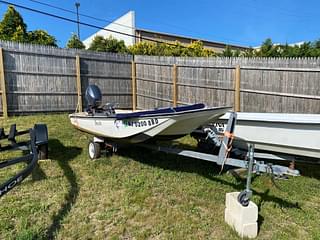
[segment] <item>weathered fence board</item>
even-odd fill
[[[235,73],[236,65],[240,66],[240,111],[299,113],[320,113],[320,58],[314,58],[198,58],[154,57],[146,56],[135,56],[135,60],[137,65],[137,71],[136,76],[138,80],[138,108],[162,107],[173,104],[172,87],[172,74],[166,69],[171,69],[176,64],[178,75],[177,81],[178,103],[183,104],[202,102],[210,106],[219,106],[223,105],[234,106],[235,92],[235,81],[236,77]],[[164,69],[160,72],[156,70],[160,68]]]
[[[86,87],[90,84],[94,83],[100,86],[103,96],[102,102],[111,102],[118,103],[119,107],[126,108],[130,108],[132,99],[131,88],[131,66],[132,56],[106,53],[101,53],[72,49],[62,49],[51,47],[0,41],[0,45],[3,49],[4,67],[8,106],[8,113],[49,112],[75,111],[78,102],[77,81],[76,56],[79,55],[80,62],[81,95],[84,96]],[[82,98],[82,105],[86,106],[85,98]],[[2,103],[0,108],[2,111]]]
[[[136,108],[141,109],[160,107],[202,102],[210,106],[234,106],[235,96],[236,65],[240,66],[240,111],[310,113],[320,113],[320,58],[191,58],[147,56],[136,56],[95,52],[73,49],[62,49],[51,47],[0,41],[0,45],[3,49],[3,56],[4,74],[7,105],[9,114],[16,113],[66,111],[70,112],[75,110],[78,102],[76,56],[79,55],[81,95],[84,96],[86,87],[93,83],[99,85],[103,94],[103,102],[117,103],[119,108],[132,108],[134,103]],[[82,97],[82,106],[86,106],[86,100]],[[3,111],[2,97],[0,103],[0,111]],[[136,86],[136,90],[131,89],[133,82]],[[135,68],[135,75],[131,70]]]

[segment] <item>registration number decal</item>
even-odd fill
[[[118,129],[121,125],[125,127],[142,127],[151,126],[155,125],[159,123],[159,120],[156,118],[151,118],[153,119],[141,120],[136,121],[128,120],[115,120],[114,124]]]

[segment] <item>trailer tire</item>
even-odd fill
[[[88,150],[89,158],[92,160],[99,158],[101,155],[101,146],[100,144],[93,141],[90,141],[88,145]]]

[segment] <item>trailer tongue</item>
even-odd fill
[[[0,185],[0,198],[10,191],[30,175],[37,164],[39,158],[42,159],[47,158],[48,148],[48,136],[47,129],[46,125],[42,124],[36,124],[33,129],[30,129],[22,131],[17,131],[15,123],[10,127],[10,131],[8,135],[6,135],[3,128],[0,128],[0,140],[6,140],[10,143],[3,146],[0,145],[0,152],[21,150],[28,151],[27,155],[6,160],[0,162],[0,169],[3,169],[7,167],[22,163],[27,163],[24,169],[19,171],[13,176]],[[29,140],[17,142],[16,136],[20,136],[23,135],[29,135]]]

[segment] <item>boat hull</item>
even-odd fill
[[[181,112],[164,114],[153,114],[149,116],[138,117],[122,119],[100,115],[91,115],[87,113],[75,113],[69,115],[71,123],[77,128],[85,132],[91,133],[91,134],[116,141],[132,143],[140,143],[155,137],[171,139],[177,136],[183,136],[188,134],[201,125],[205,124],[225,114],[230,108],[226,107],[221,107],[219,108],[206,108]]]
[[[245,142],[255,144],[255,148],[262,150],[309,157],[316,158],[320,158],[320,115],[314,114],[289,114],[267,113],[237,113],[237,121],[234,132],[236,140],[236,144],[241,147],[246,146]],[[228,117],[227,113],[216,122],[226,124]]]

